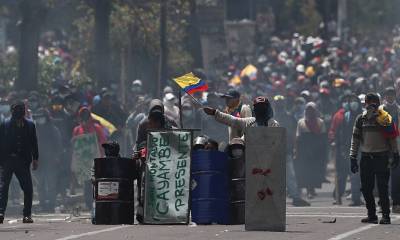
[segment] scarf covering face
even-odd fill
[[[307,127],[310,131],[311,132],[315,134],[320,134],[321,132],[321,127],[318,120],[318,112],[316,104],[313,102],[311,102],[307,104],[305,110],[305,123]]]

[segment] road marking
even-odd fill
[[[298,214],[305,215],[314,215],[312,214],[321,215],[329,214],[342,215],[360,215],[365,216],[365,214],[361,212],[346,213],[340,212],[334,212],[327,211],[323,212],[288,212],[285,214],[292,215]]]
[[[105,229],[101,230],[84,233],[75,235],[71,235],[66,237],[55,239],[58,240],[68,240],[77,239],[82,237],[95,235],[106,232],[109,232],[125,228],[132,226],[130,225],[121,225],[123,226],[119,226]]]
[[[355,229],[338,235],[334,237],[327,239],[330,240],[341,240],[351,236],[355,234],[357,234],[375,227],[380,226],[379,224],[368,224],[368,225],[361,227]],[[400,219],[400,217],[394,217],[396,218],[392,219],[392,222],[396,221]]]
[[[346,206],[348,207],[344,206],[338,206],[324,207],[320,206],[322,207],[305,206],[307,207],[287,207],[287,209],[365,209],[365,206],[354,207]]]
[[[361,218],[366,216],[364,215],[358,215],[360,216],[352,215],[354,216],[348,215],[335,215],[329,214],[322,215],[324,214],[316,215],[298,214],[293,214],[295,215],[289,214],[291,215],[285,215],[288,217],[296,217],[313,218],[317,218],[315,217],[324,218]]]

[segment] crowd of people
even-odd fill
[[[233,139],[242,137],[244,133],[242,125],[227,124],[222,114],[248,119],[255,117],[253,124],[258,121],[256,106],[267,101],[270,111],[260,113],[276,120],[265,125],[279,125],[287,129],[287,182],[288,194],[295,206],[307,206],[311,204],[303,198],[302,188],[306,190],[306,198],[315,198],[323,183],[330,182],[328,164],[334,159],[337,187],[333,193],[334,204],[341,204],[341,198],[346,194],[346,184],[350,178],[351,189],[348,193],[354,207],[362,205],[359,175],[351,173],[349,156],[354,124],[358,115],[364,111],[365,95],[369,92],[379,93],[384,107],[398,124],[399,108],[397,102],[400,96],[400,32],[396,29],[389,34],[363,34],[351,36],[345,41],[338,38],[326,39],[302,36],[296,33],[289,38],[272,37],[263,46],[259,46],[255,55],[230,54],[222,65],[221,74],[208,74],[198,69],[195,74],[208,82],[209,88],[207,92],[199,92],[192,96],[184,95],[179,109],[178,88],[166,86],[161,96],[151,96],[144,87],[141,79],[133,80],[128,90],[127,103],[123,104],[115,87],[104,87],[96,91],[88,87],[80,87],[69,84],[56,84],[48,91],[40,92],[0,92],[0,116],[2,120],[10,117],[10,105],[17,100],[23,100],[26,107],[26,117],[36,123],[41,166],[35,174],[40,210],[53,211],[58,205],[65,204],[64,199],[75,194],[79,186],[71,169],[73,137],[88,133],[96,133],[99,145],[112,140],[119,141],[123,155],[129,156],[146,141],[146,130],[154,128],[185,128],[198,129],[197,134],[223,151]],[[400,212],[398,181],[399,172],[392,175],[392,187],[393,211]],[[13,192],[11,199],[19,199],[18,192]],[[198,107],[198,103],[208,107],[205,112]],[[266,96],[262,100],[256,96]],[[220,122],[212,119],[220,117]],[[156,120],[164,116],[161,122]]]

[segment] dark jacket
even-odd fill
[[[38,143],[35,124],[31,120],[23,119],[24,123],[22,131],[23,131],[22,136],[23,136],[21,148],[21,152],[19,157],[23,158],[24,160],[30,163],[34,160],[38,160],[39,158]],[[15,122],[11,119],[7,119],[1,124],[0,129],[0,146],[1,156],[9,156],[12,154],[16,154],[15,150],[16,134],[17,127]]]

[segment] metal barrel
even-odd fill
[[[231,177],[230,186],[230,200],[231,220],[230,224],[244,224],[245,220],[245,191],[246,187],[245,178],[245,158],[244,154],[240,157],[230,157],[229,161],[230,165],[230,179]]]
[[[192,152],[192,181],[191,204],[192,221],[198,224],[210,224],[214,223],[221,224],[228,224],[230,220],[229,205],[229,190],[228,159],[225,153],[217,151],[211,151],[200,150]]]
[[[134,224],[134,179],[136,175],[135,163],[132,159],[124,158],[98,158],[94,160],[94,175],[95,179],[94,184],[94,192],[93,196],[95,201],[93,221],[94,224],[112,225],[117,224]]]

